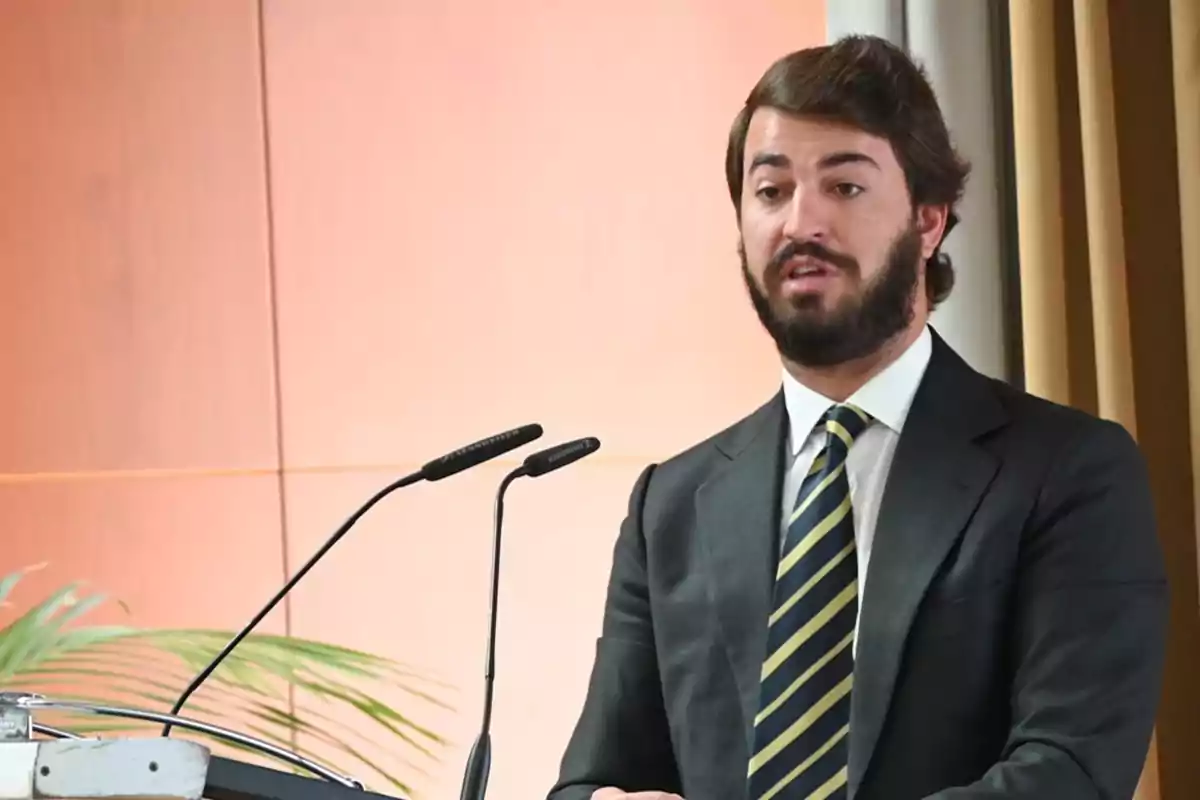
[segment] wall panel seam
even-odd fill
[[[269,298],[269,312],[276,448],[276,467],[280,530],[281,584],[290,578],[289,539],[285,454],[277,268],[273,170],[267,70],[265,0],[256,0],[259,97],[262,141],[267,263]],[[293,636],[292,604],[290,596],[281,601],[285,635]],[[291,714],[296,712],[294,686],[288,685],[288,701]],[[292,734],[292,746],[297,746],[295,730]]]

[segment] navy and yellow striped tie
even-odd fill
[[[749,797],[753,800],[820,800],[846,797],[848,740],[853,669],[853,643],[858,604],[858,575],[850,492],[845,461],[853,441],[870,424],[870,416],[848,404],[833,406],[821,420],[827,440],[803,482],[790,519],[776,574],[773,611],[770,617],[766,655],[761,674],[760,710],[755,719],[754,751],[749,766]]]

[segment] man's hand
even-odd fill
[[[590,800],[684,800],[680,795],[657,791],[651,791],[628,793],[614,787],[605,787],[594,792]]]

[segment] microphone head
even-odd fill
[[[421,471],[422,477],[428,481],[440,480],[499,456],[535,440],[543,435],[543,427],[538,424],[528,424],[487,438],[468,445],[425,464]]]
[[[532,477],[537,477],[568,465],[597,451],[600,446],[600,441],[594,437],[586,437],[555,446],[530,455],[525,460],[522,468],[525,475]]]

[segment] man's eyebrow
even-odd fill
[[[864,153],[857,151],[838,151],[822,157],[818,162],[818,166],[823,169],[827,169],[847,164],[860,163],[879,169],[881,168],[877,161]],[[756,153],[749,165],[748,172],[752,172],[759,167],[787,168],[791,166],[791,160],[784,154],[772,152]]]
[[[749,165],[748,172],[751,172],[760,167],[767,166],[781,168],[785,168],[789,167],[791,163],[788,157],[779,153],[766,152],[756,154]]]
[[[840,151],[825,156],[818,162],[820,167],[825,168],[830,168],[846,164],[861,163],[871,166],[877,169],[881,169],[880,165],[872,158],[862,152],[854,151]]]

